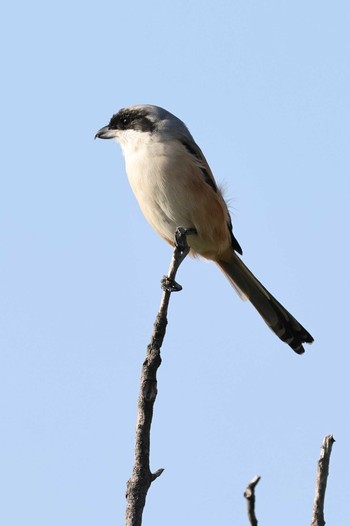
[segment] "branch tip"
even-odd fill
[[[324,506],[327,483],[329,471],[329,466],[332,449],[335,440],[332,434],[331,434],[324,437],[322,444],[320,456],[318,462],[317,472],[316,487],[313,509],[313,512],[311,526],[325,526],[324,511]]]
[[[155,472],[151,474],[151,480],[152,482],[159,477],[160,477],[164,470],[164,468],[161,468],[155,471]]]
[[[251,526],[257,526],[258,522],[255,513],[255,488],[258,483],[259,482],[261,477],[257,475],[250,481],[250,482],[247,486],[244,495],[247,501],[247,506],[248,516]]]

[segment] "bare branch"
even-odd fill
[[[189,252],[186,236],[196,232],[192,230],[187,230],[179,227],[175,235],[175,241],[176,245],[173,254],[168,276],[163,278],[162,282],[163,294],[159,311],[157,315],[151,340],[147,348],[147,353],[142,368],[138,404],[138,410],[136,427],[135,450],[134,464],[131,478],[127,481],[126,498],[127,499],[125,526],[142,526],[142,516],[148,490],[152,482],[163,473],[162,467],[153,473],[150,469],[150,435],[154,404],[157,394],[157,371],[161,363],[160,351],[166,331],[167,321],[167,313],[171,292],[181,290],[181,286],[175,282],[176,273],[181,263]]]
[[[332,450],[333,443],[335,442],[333,435],[329,435],[324,438],[318,463],[315,497],[313,507],[313,513],[311,526],[323,526],[326,524],[324,518],[324,505],[327,482],[329,471],[329,467],[330,457]]]
[[[255,476],[248,485],[244,493],[244,497],[246,498],[247,502],[248,517],[250,522],[251,526],[258,526],[258,522],[255,513],[255,488],[258,483],[259,482],[261,477],[259,476]]]

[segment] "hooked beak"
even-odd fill
[[[115,138],[115,130],[109,128],[109,125],[106,126],[102,128],[96,133],[95,138],[106,139],[111,139]]]

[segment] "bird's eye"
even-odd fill
[[[128,112],[121,117],[121,125],[122,129],[127,129],[130,125],[132,121],[132,117]]]
[[[129,113],[125,113],[127,114],[114,114],[112,118],[109,125],[111,129],[127,129],[130,125],[131,121],[131,117]]]

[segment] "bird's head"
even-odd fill
[[[95,138],[106,139],[116,139],[123,147],[128,142],[133,141],[146,140],[146,138],[155,138],[163,140],[180,139],[185,136],[191,137],[189,132],[184,123],[175,116],[166,110],[160,107],[152,105],[137,105],[123,108],[113,115],[108,125],[103,127],[96,133]]]

